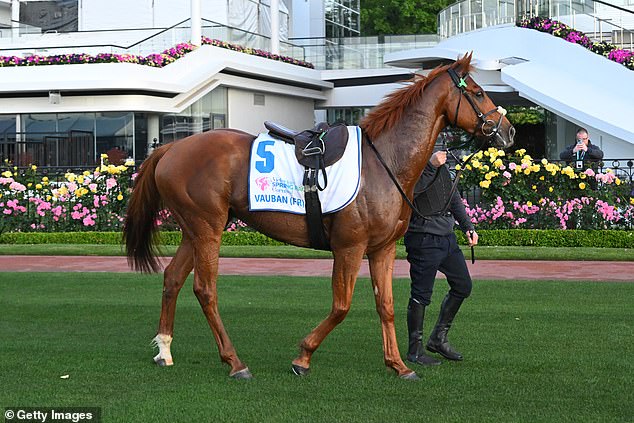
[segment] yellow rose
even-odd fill
[[[549,192],[553,192],[553,187],[549,187]]]
[[[37,170],[37,166],[36,165],[32,165],[31,168],[33,171]]]
[[[91,172],[86,170],[86,171],[83,172],[83,175],[86,176],[90,176],[91,174]]]
[[[456,164],[455,169],[457,171],[461,169],[461,168],[460,164]]]
[[[621,180],[617,177],[615,180],[615,184],[618,185],[622,184],[621,183]]]
[[[532,207],[532,205],[533,205],[531,201],[527,201],[526,204],[528,207]]]
[[[633,205],[634,205],[634,197],[631,197],[630,200],[630,204]]]
[[[582,182],[580,183],[578,184],[580,185],[578,185],[581,190],[582,188],[582,190],[586,188],[586,184]]]
[[[100,157],[103,159],[107,159],[108,157],[108,155],[104,153],[102,153]]]
[[[531,172],[530,168],[526,168],[523,173],[526,175],[529,175]]]
[[[537,190],[537,189],[536,185],[532,185],[532,190]]]
[[[498,159],[493,162],[495,163],[493,163],[495,167],[500,168],[503,164],[502,160],[498,158]]]
[[[498,150],[498,156],[503,157],[501,156],[505,156],[505,154],[504,150]]]
[[[37,188],[35,189],[42,189],[42,185],[38,183],[35,187]]]
[[[544,157],[541,161],[541,162],[544,166],[548,165],[548,160],[545,158]]]
[[[13,176],[12,172],[8,171],[6,171],[2,173],[2,176],[6,178],[9,178]]]
[[[27,187],[31,187],[33,184],[29,182],[27,185]]]
[[[123,199],[123,197],[121,193],[119,193],[117,197],[116,197],[118,201],[122,201]]]
[[[43,183],[44,182],[48,182],[49,180],[49,178],[45,176],[42,178]]]
[[[545,177],[544,176],[540,176],[539,180],[540,179],[542,181],[546,180],[545,179]]]
[[[490,186],[491,182],[488,180],[484,180],[479,183],[480,187],[484,188],[488,188]]]

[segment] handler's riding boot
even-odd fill
[[[438,321],[434,329],[431,334],[426,347],[429,351],[437,353],[449,360],[461,361],[463,358],[462,354],[452,348],[447,339],[447,334],[450,328],[454,318],[460,307],[464,299],[455,297],[447,294],[442,303]]]
[[[441,361],[426,355],[422,343],[422,329],[424,320],[425,306],[410,298],[408,306],[407,321],[409,340],[409,345],[407,357],[406,356],[407,361],[424,366],[431,366],[440,365]]]

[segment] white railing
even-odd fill
[[[447,38],[462,33],[486,27],[515,22],[517,14],[515,7],[515,0],[465,0],[451,5],[441,11],[438,16],[438,35],[442,38]]]
[[[634,3],[629,0],[613,0],[609,3],[599,0],[464,0],[453,4],[442,10],[438,16],[438,36],[444,38],[486,27],[503,24],[513,23],[519,20],[536,16],[557,20],[585,33],[595,41],[606,41],[621,47],[632,49],[634,45]]]

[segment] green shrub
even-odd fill
[[[532,246],[555,247],[586,247],[609,248],[634,248],[634,231],[608,230],[545,230],[523,229],[510,229],[506,230],[478,230],[480,246]],[[8,233],[0,234],[0,244],[119,244],[121,240],[121,232],[76,232],[54,233]],[[270,238],[258,232],[244,231],[223,233],[222,244],[236,246],[243,245],[260,246],[283,245],[283,243]],[[181,232],[160,232],[160,244],[165,245],[179,245],[181,240]],[[466,240],[461,231],[456,232],[460,244],[466,244]],[[403,240],[399,239],[397,243],[402,246]]]

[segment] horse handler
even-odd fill
[[[462,252],[459,247],[453,230],[456,221],[466,234],[470,247],[478,243],[478,236],[466,212],[462,199],[452,183],[451,175],[446,165],[447,151],[437,151],[431,157],[414,189],[414,204],[423,216],[413,213],[404,240],[407,253],[407,259],[410,264],[411,292],[408,306],[407,319],[409,342],[407,361],[426,366],[440,365],[441,361],[425,354],[423,348],[422,337],[425,308],[430,304],[437,270],[445,274],[451,290],[443,300],[437,323],[430,336],[426,346],[427,350],[439,354],[449,360],[462,360],[463,356],[448,343],[447,334],[464,299],[470,295],[472,288],[472,281]]]

